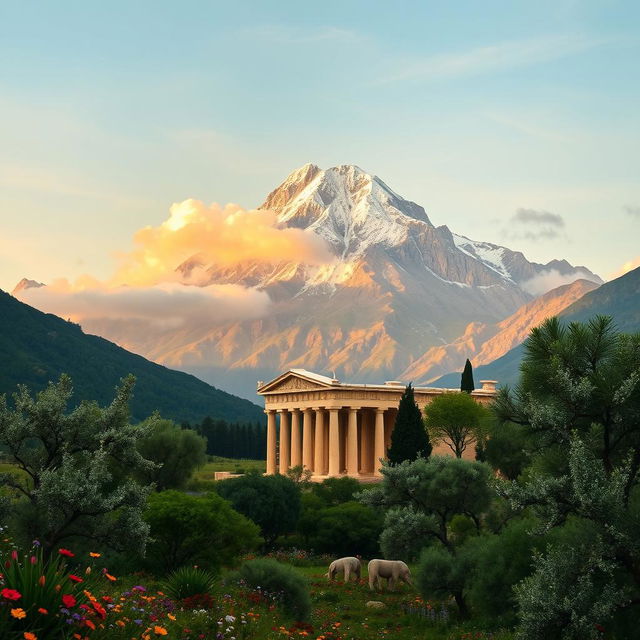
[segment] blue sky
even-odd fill
[[[322,2],[5,2],[0,5],[0,287],[10,289],[22,275],[49,282],[54,277],[75,277],[86,271],[101,278],[113,271],[113,254],[130,249],[133,232],[166,219],[171,203],[189,198],[254,207],[293,169],[309,161],[324,167],[352,163],[380,176],[397,192],[425,206],[433,222],[475,239],[505,244],[542,263],[557,256],[590,267],[605,278],[639,256],[640,194],[638,150],[640,141],[640,5],[634,2]],[[518,210],[539,212],[539,220],[557,220],[545,232],[533,215],[523,217]]]

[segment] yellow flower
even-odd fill
[[[21,608],[14,608],[16,609],[11,609],[11,614],[14,618],[18,619],[22,619],[26,617],[26,612]]]

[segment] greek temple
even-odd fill
[[[284,473],[290,468],[301,465],[312,472],[312,480],[320,481],[333,476],[347,475],[363,481],[376,479],[380,476],[378,460],[385,458],[390,442],[399,402],[406,385],[398,381],[389,381],[382,384],[365,384],[343,383],[336,379],[301,369],[291,369],[269,382],[258,381],[257,393],[264,397],[267,417],[267,474]],[[422,408],[438,395],[460,391],[440,388],[414,387],[415,402]],[[480,403],[489,403],[496,395],[496,381],[483,380],[481,388],[471,394]],[[451,453],[447,446],[441,444],[434,448],[434,454],[446,455]]]

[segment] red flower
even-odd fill
[[[76,604],[76,598],[72,595],[68,594],[64,594],[62,597],[62,601],[65,607],[67,608],[71,608],[75,606]]]
[[[69,574],[69,578],[72,582],[79,583],[83,582],[83,579],[73,574]]]
[[[14,601],[20,599],[21,595],[19,591],[7,588],[3,588],[0,594],[3,598]]]
[[[105,619],[106,617],[106,611],[98,602],[94,601],[91,602],[91,603],[95,611],[98,615],[100,618]]]
[[[70,557],[70,558],[75,556],[76,555],[72,552],[66,549],[62,548],[61,547],[58,551],[59,554],[63,556]]]

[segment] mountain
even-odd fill
[[[523,254],[491,243],[475,241],[451,232],[447,226],[434,227],[423,207],[400,196],[377,177],[353,165],[342,165],[323,170],[310,163],[293,172],[267,196],[261,207],[276,212],[279,227],[303,229],[324,239],[334,258],[321,266],[295,262],[272,264],[249,261],[231,267],[205,263],[202,255],[194,255],[177,267],[177,274],[186,281],[195,268],[202,284],[235,284],[266,291],[273,303],[268,317],[213,326],[205,322],[187,327],[152,330],[109,318],[83,320],[84,329],[97,333],[155,361],[187,371],[241,395],[252,395],[256,379],[268,379],[288,368],[301,367],[366,382],[395,379],[427,351],[456,341],[471,323],[492,327],[534,299],[541,282],[552,276],[567,283],[581,278],[598,283],[602,281],[585,267],[574,267],[562,259],[540,264],[528,261]]]
[[[557,315],[587,293],[595,289],[598,285],[592,281],[580,279],[552,290],[524,305],[513,314],[500,322],[491,325],[475,322],[469,324],[462,335],[449,344],[431,348],[419,358],[399,377],[403,380],[420,380],[419,384],[428,384],[445,372],[453,370],[468,358],[472,360],[475,367],[492,362],[525,340],[531,329],[543,322],[546,318]]]
[[[585,295],[562,311],[559,315],[566,322],[584,322],[596,315],[608,315],[614,318],[617,329],[622,332],[633,333],[640,331],[640,268],[637,268],[616,279],[606,283]],[[496,379],[502,384],[515,384],[518,380],[520,362],[524,351],[521,344],[494,361],[484,366],[474,367],[474,379]],[[449,373],[430,383],[434,386],[447,388],[459,384],[461,373]]]
[[[71,376],[74,386],[74,401],[96,400],[103,405],[113,399],[114,389],[122,377],[132,372],[137,379],[131,406],[132,416],[136,421],[147,417],[156,409],[165,417],[180,421],[198,421],[208,415],[233,421],[256,421],[264,418],[262,409],[246,400],[238,398],[214,388],[191,375],[166,368],[131,353],[100,337],[85,334],[79,326],[49,314],[44,314],[0,290],[0,393],[13,393],[18,384],[25,384],[33,391],[42,390],[50,380],[57,380],[63,371]]]

